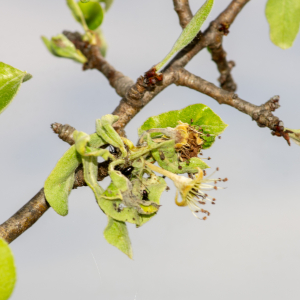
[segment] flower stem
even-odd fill
[[[160,174],[164,175],[174,181],[175,180],[177,179],[174,177],[178,176],[173,173],[159,167],[153,164],[146,161],[145,162],[145,163],[149,169],[150,168],[153,171],[160,173]]]

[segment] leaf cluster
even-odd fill
[[[84,179],[93,192],[100,208],[108,216],[108,225],[103,234],[107,241],[132,258],[132,251],[125,222],[136,224],[137,228],[149,221],[159,211],[161,194],[167,188],[164,178],[156,175],[152,170],[147,167],[146,163],[157,163],[164,169],[176,174],[191,173],[197,173],[199,168],[203,169],[208,168],[207,164],[197,157],[200,147],[195,156],[185,160],[181,159],[180,154],[176,149],[175,145],[186,144],[181,134],[185,134],[178,122],[189,128],[191,123],[195,131],[199,134],[199,144],[204,150],[212,145],[216,136],[223,132],[227,125],[209,108],[202,104],[197,104],[178,111],[171,111],[148,119],[139,129],[140,139],[136,147],[130,140],[120,137],[113,127],[113,123],[118,120],[118,116],[106,115],[96,121],[96,133],[89,135],[83,132],[75,131],[73,135],[75,143],[61,158],[47,179],[44,186],[45,195],[48,202],[57,213],[63,216],[68,215],[68,197],[72,189],[75,178],[75,172],[79,165],[83,164]],[[105,191],[97,182],[98,168],[98,156],[109,162],[108,173],[112,182]],[[201,132],[194,128],[204,127]],[[181,120],[187,122],[182,124]]]

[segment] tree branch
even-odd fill
[[[227,54],[224,50],[222,44],[218,47],[209,46],[210,51],[211,49],[212,59],[216,64],[221,76],[218,79],[219,82],[222,89],[233,92],[236,91],[237,87],[236,83],[235,83],[231,74],[231,70],[235,65],[236,64],[232,61],[227,62],[226,58]]]
[[[82,41],[81,35],[77,32],[73,33],[68,31],[64,31],[63,33],[68,39],[74,43],[75,47],[81,51],[85,55],[89,62],[83,65],[83,70],[92,69],[96,69],[100,71],[108,80],[110,84],[116,91],[119,96],[124,97],[129,89],[134,83],[131,78],[127,77],[122,73],[118,71],[111,65],[107,62],[101,54],[99,48],[95,45],[90,45],[87,41]]]
[[[155,86],[151,91],[145,85],[144,78],[140,77],[135,84],[132,80],[118,71],[105,60],[101,54],[98,47],[82,41],[80,34],[65,31],[64,33],[87,58],[88,62],[83,67],[84,70],[89,69],[98,69],[108,80],[110,84],[122,98],[119,104],[113,113],[121,118],[114,124],[117,131],[122,135],[123,129],[136,114],[158,94],[168,86],[175,82],[179,85],[184,85],[197,90],[201,88],[194,86],[188,78],[196,75],[190,75],[181,70],[199,51],[206,47],[210,47],[212,50],[219,49],[219,53],[215,52],[215,60],[222,75],[230,66],[225,59],[224,51],[220,48],[222,44],[222,34],[219,29],[221,24],[228,24],[228,28],[243,7],[250,0],[233,0],[227,8],[216,20],[212,22],[207,30],[203,34],[200,32],[195,39],[176,56],[167,67],[164,73],[164,80],[161,86]],[[7,242],[11,242],[36,222],[50,206],[45,199],[43,189],[42,189],[12,217],[0,226],[0,237],[4,238]],[[278,118],[269,115],[270,111],[270,107],[276,106],[275,101],[264,104],[264,108],[255,106],[239,98],[232,93],[224,91],[207,82],[206,86],[202,92],[208,94],[221,103],[225,103],[234,107],[250,115],[257,120],[258,124],[273,128]],[[181,26],[185,27],[192,15],[187,0],[173,0],[175,9],[178,14]],[[57,122],[52,128],[57,131],[62,139],[72,145],[72,128],[61,128]],[[74,188],[85,185],[81,166],[76,171],[76,176]],[[107,174],[107,166],[99,164],[98,180],[102,180]],[[279,135],[280,121],[275,129],[274,134]],[[264,109],[268,113],[262,113]],[[200,81],[204,79],[197,77]],[[233,98],[237,97],[238,101]]]
[[[238,88],[232,77],[231,72],[232,69],[236,64],[232,61],[227,62],[226,58],[227,54],[223,48],[222,44],[223,36],[229,34],[229,28],[235,19],[237,15],[241,10],[250,0],[233,0],[229,5],[224,12],[221,13],[215,21],[216,23],[213,27],[218,29],[215,32],[215,39],[216,43],[211,44],[209,47],[212,55],[212,59],[216,64],[219,71],[221,75],[218,79],[220,83],[222,88],[228,91],[234,92]]]
[[[4,223],[0,225],[0,237],[8,243],[10,243],[28,229],[47,211],[50,206],[45,198],[44,189],[42,188],[33,198],[26,203],[23,207]],[[64,125],[57,123],[53,123],[51,127],[55,133],[57,133],[62,140],[66,142],[70,145],[74,145],[73,133],[76,129],[69,125],[68,124]],[[82,186],[88,186],[84,179],[83,168],[82,164],[75,170],[75,179],[74,184],[72,189],[76,189]],[[108,176],[108,161],[103,161],[105,162],[98,163],[98,173],[97,180],[101,181]]]
[[[121,100],[119,104],[113,112],[114,115],[119,115],[119,120],[112,126],[118,131],[126,126],[137,113],[144,107],[157,95],[163,90],[170,85],[175,81],[175,73],[171,69],[163,73],[163,83],[157,86],[151,91],[147,91],[146,89],[141,93],[136,93],[135,96],[136,101],[131,98],[133,97],[129,95]],[[141,79],[139,78],[137,84],[138,86]],[[133,86],[132,90],[137,87]]]
[[[216,20],[216,21],[220,23],[227,24],[230,26],[234,21],[237,16],[243,8],[250,0],[233,0],[224,11],[220,14]]]
[[[17,212],[10,218],[0,226],[0,237],[8,243],[10,243],[14,240],[30,227],[47,211],[50,206],[46,200],[43,189],[41,189],[38,193]]]
[[[174,5],[174,9],[178,15],[181,27],[184,28],[185,28],[190,21],[192,19],[193,15],[190,8],[189,1],[190,0],[173,0]]]
[[[259,106],[257,106],[242,99],[238,97],[238,95],[232,92],[229,92],[223,89],[219,88],[213,84],[187,71],[187,70],[182,69],[177,72],[177,78],[175,82],[176,85],[185,86],[198,91],[211,97],[216,100],[220,104],[225,104],[235,108],[244,113],[250,116],[256,122],[259,127],[267,127],[271,129],[273,135],[282,136],[286,139],[289,145],[290,145],[288,133],[284,129],[284,125],[282,121],[271,113],[280,107],[279,102],[279,96],[275,96],[265,103]]]
[[[224,32],[224,26],[228,29],[242,9],[250,0],[233,0],[229,5],[215,20],[211,22],[209,27],[205,31],[203,34],[200,32],[191,43],[178,53],[170,63],[169,66],[172,66],[174,68],[181,68],[185,67],[192,58],[196,55],[204,48],[208,47],[212,49],[219,49],[222,44],[222,39]],[[226,55],[221,55],[226,57]]]

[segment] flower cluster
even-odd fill
[[[198,173],[192,178],[188,178],[184,176],[177,175],[152,164],[146,163],[148,167],[152,170],[157,172],[171,179],[174,183],[177,189],[176,193],[175,202],[178,206],[188,206],[192,212],[194,216],[200,219],[196,214],[200,212],[206,214],[202,219],[205,220],[210,214],[208,211],[201,208],[201,205],[205,205],[208,201],[215,204],[216,199],[209,196],[206,192],[211,190],[215,190],[222,189],[222,187],[218,187],[216,184],[221,181],[226,182],[227,178],[223,179],[219,178],[215,179],[210,178],[213,174],[207,177],[208,178],[203,178],[203,171],[198,167]],[[178,200],[178,192],[180,193],[182,200],[180,203]]]

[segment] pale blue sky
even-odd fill
[[[217,191],[218,203],[214,206],[207,206],[212,215],[204,223],[193,217],[188,208],[179,208],[174,204],[175,189],[169,181],[171,191],[163,195],[160,211],[152,221],[138,229],[128,226],[134,253],[133,261],[107,243],[102,236],[106,223],[106,217],[96,205],[92,192],[86,187],[71,192],[69,216],[62,218],[51,209],[29,230],[11,244],[18,268],[18,281],[11,300],[89,299],[122,300],[174,300],[189,299],[226,300],[299,299],[300,254],[299,147],[294,144],[289,148],[283,139],[271,136],[269,129],[260,129],[251,119],[230,107],[220,105],[210,98],[187,88],[172,86],[155,98],[126,128],[128,138],[137,141],[137,128],[150,116],[196,103],[203,103],[211,107],[230,126],[205,156],[211,156],[210,166],[220,168],[220,176],[229,178],[226,190]],[[120,99],[108,84],[106,78],[96,70],[83,72],[80,65],[68,60],[51,56],[40,40],[40,35],[53,36],[65,30],[80,30],[79,26],[72,18],[63,0],[42,1],[30,0],[2,1],[0,8],[0,60],[32,74],[34,78],[23,85],[19,94],[11,105],[0,117],[1,163],[0,174],[1,190],[0,223],[4,221],[31,198],[41,187],[57,161],[68,147],[51,132],[50,124],[54,122],[67,123],[80,130],[90,133],[94,132],[95,119],[112,112]],[[237,63],[232,73],[238,85],[238,94],[242,98],[256,104],[262,104],[274,95],[281,95],[281,108],[275,112],[289,128],[300,128],[299,117],[300,106],[299,95],[300,43],[297,39],[293,48],[284,51],[274,46],[269,40],[267,23],[264,14],[265,1],[252,0],[238,17],[223,43],[229,58]],[[178,20],[171,0],[130,0],[124,1],[116,0],[104,21],[103,29],[109,45],[107,59],[117,69],[135,79],[163,58],[180,34]],[[218,72],[207,51],[203,50],[186,68],[192,72],[217,84]],[[217,0],[212,13],[204,27],[231,1]],[[193,13],[203,4],[202,0],[190,0]]]

